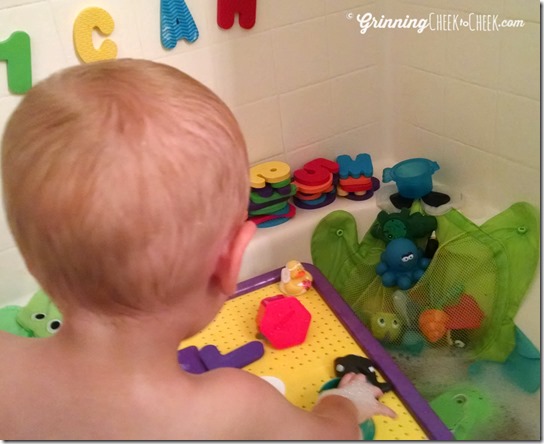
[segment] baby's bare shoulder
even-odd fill
[[[4,351],[7,347],[11,348],[15,348],[18,347],[21,343],[25,343],[26,342],[28,338],[23,338],[4,331],[0,331],[0,346]]]
[[[215,415],[222,416],[225,420],[225,424],[230,434],[236,429],[239,435],[234,437],[230,435],[230,439],[286,439],[285,433],[294,426],[307,420],[309,414],[290,403],[273,385],[261,378],[242,370],[225,368],[208,372],[199,377],[203,388],[202,400],[208,405],[208,411],[213,411]],[[235,423],[236,428],[232,428]]]
[[[283,396],[272,386],[261,378],[242,370],[231,368],[220,368],[206,373],[198,377],[198,385],[200,389],[198,391],[204,400],[223,409],[228,405],[232,414],[237,414],[246,415],[257,410],[264,400],[268,399],[273,402],[283,401]],[[223,400],[221,403],[217,403],[217,399]]]
[[[101,367],[75,366],[53,354],[52,348],[38,347],[38,340],[11,337],[0,333],[0,349],[9,357],[0,368],[0,381],[10,381],[0,400],[0,428],[12,439],[123,439],[174,440],[178,439],[237,440],[275,438],[278,430],[290,422],[294,423],[300,413],[268,382],[243,370],[226,368],[214,370],[200,375],[193,375],[180,371],[163,373],[157,368],[153,374],[131,376],[121,372],[112,364],[107,372],[98,371]],[[71,421],[60,430],[58,424],[65,423],[66,411],[70,411]]]
[[[20,337],[0,330],[0,352],[2,353],[3,359],[2,357],[3,364],[0,368],[0,374],[8,375],[14,373],[14,368],[20,370],[22,366],[24,366],[27,361],[27,356],[30,360],[29,351],[32,347],[32,343],[35,339]],[[3,377],[2,380],[6,381]]]

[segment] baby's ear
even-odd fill
[[[255,224],[250,221],[245,221],[232,238],[228,247],[221,255],[217,262],[216,268],[213,275],[219,286],[222,293],[228,296],[232,295],[236,290],[236,286],[243,256],[245,251],[257,228]]]

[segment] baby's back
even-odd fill
[[[196,378],[179,371],[174,379],[163,373],[158,366],[156,375],[150,375],[129,369],[115,368],[108,362],[78,363],[46,344],[48,340],[19,338],[0,332],[0,347],[3,357],[3,364],[0,368],[0,379],[2,383],[2,395],[0,399],[0,438],[11,440],[71,440],[82,439],[86,440],[177,439],[220,439],[232,432],[233,424],[239,422],[235,401],[231,400],[228,410],[223,403],[216,403],[211,397],[215,378],[204,377],[210,384],[196,382]]]

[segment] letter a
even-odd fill
[[[184,39],[191,43],[197,40],[199,36],[199,32],[189,9],[184,0],[161,0],[161,42],[163,46],[168,49],[173,49],[179,40]]]

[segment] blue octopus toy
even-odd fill
[[[416,246],[411,240],[404,238],[397,238],[390,242],[381,256],[381,260],[376,267],[377,274],[381,276],[382,282],[385,287],[392,287],[396,285],[402,290],[406,290],[414,286],[417,281],[421,278],[430,263],[430,259],[423,257],[423,251]]]

